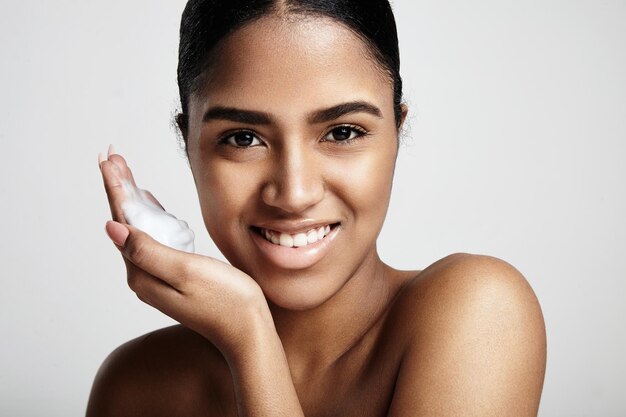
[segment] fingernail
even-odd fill
[[[98,157],[98,164],[101,170],[101,164],[107,159],[103,153],[101,152],[99,152]]]
[[[114,154],[116,154],[115,150],[112,143],[111,145],[110,143],[108,150],[108,155],[109,157]]]
[[[119,247],[123,247],[129,235],[129,231],[127,227],[120,223],[113,221],[107,221],[105,228],[107,234],[112,241]]]

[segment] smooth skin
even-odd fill
[[[398,271],[381,262],[375,244],[387,211],[398,147],[391,84],[360,39],[342,25],[325,18],[292,18],[278,15],[266,17],[240,28],[220,45],[200,91],[191,97],[188,128],[183,132],[207,231],[232,265],[207,257],[169,249],[126,223],[121,210],[123,178],[135,182],[123,156],[111,152],[100,165],[114,221],[106,223],[107,232],[120,251],[127,266],[129,286],[140,299],[183,324],[150,333],[122,345],[107,358],[94,381],[87,416],[391,416],[536,416],[545,372],[546,347],[543,315],[534,293],[522,275],[508,263],[489,256],[453,254],[420,271]],[[320,253],[287,259],[260,243],[258,229],[263,228],[293,233],[322,224],[333,224],[333,237]]]

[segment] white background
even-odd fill
[[[394,193],[387,222],[379,242],[384,260],[397,267],[417,270],[450,253],[460,251],[495,255],[509,261],[526,275],[542,303],[548,334],[548,364],[540,416],[625,416],[624,377],[626,373],[626,256],[626,0],[470,1],[395,1],[399,29],[406,98],[411,107],[410,126],[399,158]],[[103,358],[121,342],[173,322],[139,302],[126,286],[123,263],[102,229],[109,213],[96,162],[98,154],[112,141],[127,157],[143,187],[152,190],[170,211],[189,221],[197,233],[200,253],[218,255],[204,232],[191,176],[170,122],[177,105],[176,68],[179,18],[185,1],[7,1],[0,1],[0,135],[2,154],[0,166],[1,283],[0,300],[0,416],[75,416],[83,414],[92,380]]]

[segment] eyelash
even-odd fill
[[[260,142],[262,142],[260,138],[253,131],[249,130],[238,130],[236,131],[231,131],[226,133],[218,138],[218,144],[223,145],[228,145],[238,149],[244,149],[254,147],[252,146],[239,146],[233,143],[229,143],[229,139],[234,137],[238,134],[245,133],[253,136],[253,138]],[[259,145],[254,145],[257,146]]]
[[[349,145],[369,135],[369,132],[361,127],[356,125],[346,124],[341,124],[330,128],[322,137],[321,141],[326,142],[334,142],[340,145]],[[220,137],[219,136],[218,142],[219,144],[232,146],[238,149],[246,149],[259,145],[249,146],[239,146],[228,141],[237,134],[244,133],[252,135],[257,141],[262,142],[258,135],[250,130],[240,130],[228,132]],[[351,134],[356,133],[357,135],[348,139],[342,140],[327,140],[326,137],[333,133],[337,128],[347,128],[351,130]]]
[[[346,124],[342,124],[333,127],[328,130],[323,136],[322,141],[327,142],[334,142],[340,145],[348,145],[352,144],[356,141],[364,138],[369,135],[368,131],[357,125]],[[351,134],[355,132],[358,134],[354,137],[343,140],[325,140],[324,138],[331,134],[334,130],[339,128],[348,128],[352,131]]]

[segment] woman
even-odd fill
[[[402,103],[396,27],[387,1],[189,1],[182,17],[178,77],[183,111],[178,118],[208,233],[231,264],[168,248],[126,223],[121,206],[125,197],[121,184],[133,178],[122,156],[112,153],[100,164],[114,220],[105,227],[126,261],[129,285],[139,298],[183,324],[154,332],[124,344],[109,356],[96,377],[87,411],[88,416],[157,415],[180,416],[536,416],[545,371],[545,332],[539,304],[527,282],[511,265],[491,257],[454,253],[421,271],[398,271],[381,262],[375,244],[388,207],[398,146],[398,135],[408,110]]]

